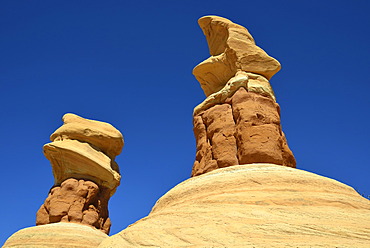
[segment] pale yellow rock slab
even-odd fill
[[[101,242],[109,236],[100,231],[91,227],[79,224],[67,223],[58,223],[43,225],[21,229],[8,238],[3,247],[6,248],[89,248],[98,247]]]
[[[273,90],[269,81],[264,77],[257,74],[249,73],[246,74],[249,76],[248,84],[248,88],[247,91],[249,92],[253,92],[261,95],[267,97],[272,98],[276,103],[276,98]]]
[[[82,142],[86,142],[98,148],[107,155],[113,159],[121,153],[124,143],[122,134],[115,128],[111,124],[99,121],[86,119],[81,117],[74,114],[68,113],[63,116],[63,120],[64,124],[53,133],[50,137],[51,141],[57,141],[61,140],[68,139],[78,140]]]
[[[269,80],[273,75],[279,71],[281,67],[279,62],[273,58],[269,56],[266,52],[256,45],[254,40],[246,28],[240,25],[236,24],[225,18],[214,16],[206,16],[199,19],[198,22],[207,40],[211,57],[202,62],[193,69],[193,73],[199,82],[206,96],[216,92],[223,88],[226,83],[235,75],[238,70],[249,72],[261,75]]]
[[[98,184],[111,190],[112,190],[112,195],[119,184],[121,176],[118,172],[118,165],[102,152],[97,151],[90,145],[88,143],[80,142],[76,140],[65,140],[61,141],[56,141],[44,145],[44,153],[46,157],[51,163],[55,180],[55,185],[58,185],[68,178],[79,178],[83,177],[85,179],[91,180]]]
[[[262,76],[256,74],[244,72],[242,71],[238,71],[235,76],[230,79],[222,89],[208,96],[204,101],[194,108],[193,115],[194,116],[205,110],[206,110],[215,105],[219,104],[223,104],[227,98],[231,97],[240,87],[244,87],[248,92],[253,92],[272,99],[275,101],[277,101],[272,88],[268,80]]]
[[[74,114],[68,113],[62,117],[64,124],[53,133],[50,138],[53,142],[46,144],[43,148],[44,154],[51,164],[55,181],[55,185],[59,185],[65,180],[69,178],[84,179],[90,180],[101,186],[108,189],[111,197],[113,195],[117,187],[120,183],[121,178],[118,165],[114,160],[116,155],[120,154],[124,144],[123,137],[121,133],[109,123],[86,119]]]
[[[219,169],[187,180],[175,187],[158,200],[149,216],[138,221],[119,233],[101,242],[100,248],[117,247],[254,247],[362,247],[369,247],[370,239],[370,201],[362,197],[350,187],[337,181],[311,173],[292,168],[269,164],[254,164],[250,165],[240,165]]]

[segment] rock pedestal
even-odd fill
[[[61,222],[70,222],[88,225],[100,230],[108,235],[111,224],[108,214],[108,203],[109,199],[114,193],[120,182],[120,177],[118,166],[114,160],[116,155],[120,153],[124,144],[122,134],[110,124],[102,122],[85,119],[73,114],[66,114],[63,118],[64,124],[51,135],[51,143],[44,145],[44,154],[50,161],[52,166],[55,183],[44,203],[37,212],[36,225],[40,225]]]
[[[195,67],[193,73],[200,83],[207,97],[204,102],[199,105],[194,109],[193,120],[197,151],[192,173],[193,177],[216,169],[240,164],[263,163],[271,163],[295,168],[296,163],[293,154],[287,145],[287,141],[281,127],[280,116],[280,109],[268,79],[272,77],[280,68],[279,62],[266,54],[262,49],[255,45],[253,38],[245,28],[224,18],[213,16],[207,16],[199,19],[199,23],[208,41],[211,57]]]
[[[108,234],[110,229],[111,223],[108,217],[108,202],[110,197],[107,190],[99,186],[91,181],[79,180],[71,178],[64,181],[60,186],[56,186],[52,188],[44,204],[42,205],[37,213],[36,225],[40,225],[61,222],[68,222],[79,223],[92,226]]]

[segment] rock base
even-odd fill
[[[20,230],[12,235],[4,244],[3,248],[62,248],[91,248],[98,247],[101,242],[109,236],[93,228],[82,225],[70,223],[54,223],[56,224],[51,224],[26,228]]]
[[[192,172],[192,176],[196,176],[216,169],[240,164],[261,163],[272,163],[292,167],[296,167],[296,162],[292,152],[289,148],[284,134],[281,127],[279,105],[272,99],[252,92],[248,92],[245,88],[241,87],[236,92],[222,103],[211,107],[194,115],[193,121],[197,147],[196,157]]]
[[[78,223],[88,225],[100,230],[107,234],[109,234],[111,223],[108,214],[108,208],[109,192],[91,181],[79,180],[72,178],[66,180],[59,186],[53,187],[44,203],[37,212],[36,221],[36,225],[41,225],[60,222],[67,222]]]
[[[297,169],[271,164],[254,164],[250,165],[240,165],[219,169],[187,180],[176,186],[159,199],[148,216],[131,225],[121,232],[106,239],[100,244],[99,248],[124,247],[244,247],[248,248],[277,247],[305,248],[314,247],[368,248],[370,239],[369,227],[370,221],[370,201],[362,197],[352,188],[335,180]]]

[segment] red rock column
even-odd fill
[[[68,222],[79,223],[92,226],[108,234],[110,230],[111,223],[108,214],[108,201],[110,197],[108,191],[91,181],[81,179],[79,180],[72,178],[66,180],[59,186],[53,187],[44,203],[37,212],[36,225],[40,225],[61,222]]]
[[[272,163],[291,167],[295,167],[295,160],[293,154],[289,148],[281,127],[279,106],[273,99],[259,95],[253,92],[248,92],[244,87],[240,87],[231,97],[226,99],[224,103],[217,104],[207,109],[196,114],[193,119],[197,150],[196,157],[192,172],[192,176],[196,176],[216,169],[239,164],[264,163]]]

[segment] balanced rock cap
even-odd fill
[[[86,142],[91,144],[100,149],[108,156],[112,158],[120,154],[124,145],[123,135],[115,128],[111,124],[99,121],[86,119],[74,114],[68,113],[62,117],[64,124],[53,133],[50,138],[51,141],[55,141],[65,139],[71,139],[78,140],[82,142]]]
[[[59,185],[65,180],[69,178],[85,179],[90,180],[101,186],[106,188],[113,194],[116,188],[120,183],[121,178],[118,165],[114,160],[116,155],[120,154],[124,144],[123,137],[121,133],[110,124],[98,121],[85,119],[74,114],[67,114],[63,116],[64,124],[51,135],[51,142],[43,146],[44,154],[51,163],[55,180],[55,185]]]
[[[200,83],[202,88],[207,96],[222,89],[229,80],[234,77],[237,71],[242,71],[249,72],[261,75],[269,80],[273,75],[279,71],[281,67],[279,62],[275,59],[269,56],[266,52],[256,45],[254,40],[246,28],[232,22],[228,19],[216,16],[206,16],[199,19],[198,22],[207,40],[211,57],[202,62],[194,68],[193,73]]]

